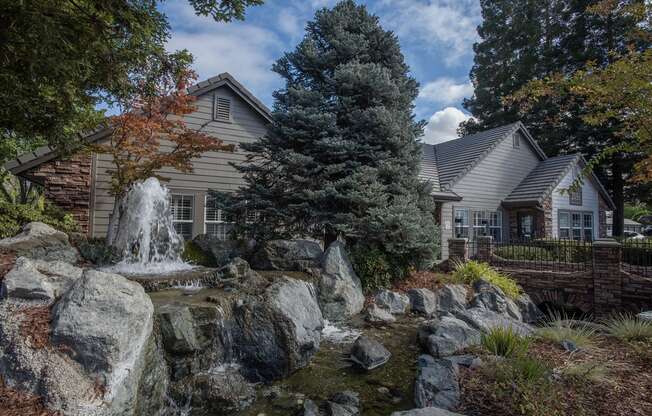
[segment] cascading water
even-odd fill
[[[183,261],[180,254],[183,248],[183,238],[179,236],[174,228],[168,189],[160,183],[157,179],[152,177],[142,182],[138,182],[131,187],[124,200],[123,211],[119,223],[114,245],[122,254],[122,261],[110,268],[111,271],[128,274],[163,274],[192,269],[191,265]]]

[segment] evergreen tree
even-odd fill
[[[650,48],[649,42],[643,39],[632,42],[631,33],[639,27],[640,19],[631,14],[619,12],[630,4],[642,4],[643,0],[614,1],[610,0],[481,0],[483,21],[478,30],[481,41],[474,45],[475,62],[470,74],[475,88],[474,96],[463,103],[476,119],[463,124],[459,133],[466,134],[520,120],[530,129],[548,155],[580,152],[590,159],[617,141],[617,126],[610,125],[592,126],[583,121],[589,111],[581,100],[574,100],[566,96],[557,96],[553,99],[536,101],[527,113],[520,113],[516,103],[507,99],[533,80],[543,79],[553,74],[569,76],[593,63],[599,68],[609,64],[615,55],[624,53],[631,44],[640,49]],[[617,154],[596,169],[596,173],[603,178],[611,178],[606,182],[617,207],[613,231],[618,235],[622,230],[622,217],[625,183],[637,155]],[[602,14],[591,10],[597,6],[611,10]],[[557,117],[563,110],[566,117]]]
[[[225,209],[241,218],[244,210],[257,212],[254,223],[241,222],[240,226],[258,239],[311,235],[323,237],[326,245],[340,235],[354,246],[372,246],[391,256],[391,260],[420,262],[432,258],[437,248],[437,230],[433,216],[434,209],[429,186],[419,181],[420,148],[417,138],[422,134],[423,124],[414,120],[413,102],[418,93],[418,84],[409,74],[396,36],[380,26],[378,18],[351,0],[339,2],[333,9],[321,9],[307,25],[305,36],[294,51],[286,53],[272,68],[285,80],[285,87],[274,93],[273,125],[268,135],[253,143],[243,144],[242,148],[250,153],[246,164],[238,167],[248,184],[225,201]]]

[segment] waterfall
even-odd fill
[[[183,249],[183,238],[174,230],[169,191],[155,178],[151,177],[142,182],[135,183],[128,191],[123,202],[123,210],[119,223],[114,245],[122,255],[122,261],[110,268],[111,271],[128,274],[162,274],[191,269],[191,265],[183,262],[180,255]]]

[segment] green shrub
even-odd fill
[[[589,322],[583,321],[569,320],[560,315],[552,315],[545,323],[543,327],[536,329],[535,336],[541,339],[556,343],[560,343],[565,340],[572,341],[577,347],[586,349],[594,346],[594,342],[596,335],[596,331]]]
[[[506,275],[498,272],[486,263],[474,261],[469,261],[465,262],[459,262],[454,265],[455,269],[452,274],[453,280],[460,283],[472,284],[481,278],[498,287],[508,296],[515,299],[522,293],[520,288],[516,282]]]
[[[509,245],[507,246],[501,246],[495,249],[494,253],[498,256],[505,259],[518,260],[541,261],[551,261],[555,260],[553,254],[545,248],[533,246]]]
[[[11,237],[19,233],[23,226],[28,223],[38,221],[49,225],[61,231],[68,232],[74,232],[78,231],[78,227],[71,214],[66,214],[60,209],[50,204],[46,204],[42,209],[39,207],[34,207],[30,205],[12,204],[5,201],[0,201],[0,238]]]
[[[205,252],[194,242],[190,240],[184,242],[184,250],[182,254],[182,259],[187,262],[193,264],[206,267],[216,267],[217,263],[213,255]]]
[[[529,339],[520,335],[511,327],[497,327],[493,328],[487,333],[482,335],[481,340],[481,345],[488,351],[494,355],[505,357],[514,357],[522,354],[526,352],[529,346]]]
[[[365,292],[370,292],[389,287],[394,279],[392,267],[387,259],[387,255],[378,248],[372,248],[367,246],[355,245],[351,251],[351,259],[354,269],[359,277]]]
[[[642,320],[627,314],[620,314],[609,319],[605,324],[606,325],[608,334],[619,339],[630,342],[635,341],[645,341],[652,340],[652,322]]]
[[[592,260],[592,244],[586,242],[567,239],[539,239],[533,241],[532,245],[539,247],[546,250],[551,253],[553,259],[562,262],[580,263],[587,262]]]

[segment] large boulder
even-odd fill
[[[360,415],[360,402],[358,393],[350,391],[342,391],[334,394],[326,403],[326,407],[330,416],[356,416]]]
[[[436,297],[437,309],[440,312],[451,312],[455,310],[464,310],[467,302],[467,290],[465,286],[458,284],[448,284],[438,289],[435,293]]]
[[[437,311],[437,296],[431,290],[423,288],[412,289],[407,292],[410,302],[411,310],[428,316],[433,316]]]
[[[377,324],[384,324],[391,323],[396,321],[396,319],[388,310],[378,306],[378,305],[372,303],[366,307],[364,312],[365,320],[370,323]]]
[[[323,253],[322,249],[318,242],[312,240],[299,239],[295,240],[273,240],[261,245],[251,258],[252,265],[255,269],[266,270],[303,271],[312,268],[319,267],[319,261]]]
[[[474,283],[474,289],[476,293],[470,303],[471,307],[487,309],[496,313],[508,316],[516,320],[521,321],[523,317],[517,304],[511,299],[498,287],[482,279],[480,279]]]
[[[52,341],[57,348],[68,353],[73,360],[79,363],[84,370],[104,386],[105,396],[103,400],[110,404],[113,414],[131,414],[136,403],[139,381],[144,369],[146,347],[152,335],[153,321],[153,305],[141,286],[118,275],[91,270],[87,270],[53,308]]]
[[[465,322],[470,326],[482,332],[487,333],[492,329],[497,327],[506,328],[511,328],[517,333],[524,336],[529,335],[533,332],[533,328],[529,325],[504,314],[501,314],[482,307],[475,307],[462,311],[458,311],[454,313],[455,317]]]
[[[458,366],[448,360],[436,359],[427,355],[421,355],[418,360],[417,378],[415,384],[415,403],[418,408],[437,407],[449,410],[456,408],[458,406],[460,397],[460,390],[458,380]]]
[[[25,257],[21,257],[16,260],[14,268],[5,275],[0,288],[0,295],[10,299],[31,300],[52,302],[70,288],[75,281],[81,277],[83,270],[68,263],[57,261],[50,262],[46,261],[29,259]]]
[[[350,359],[361,367],[366,370],[371,370],[385,364],[391,357],[391,353],[379,342],[371,338],[364,336],[360,336],[353,344],[351,352]]]
[[[33,222],[25,225],[21,233],[14,237],[4,239],[0,240],[0,249],[9,250],[15,252],[20,256],[36,259],[50,261],[61,261],[69,263],[76,263],[79,258],[79,254],[75,248],[71,246],[68,235],[51,227],[51,226],[38,222]]]
[[[191,415],[200,415],[233,414],[246,408],[254,402],[256,394],[252,385],[245,380],[236,367],[226,365],[219,368],[213,371],[195,376],[190,384],[191,389],[190,394]]]
[[[362,285],[352,266],[342,242],[336,241],[331,244],[325,252],[321,261],[322,272],[319,277],[319,299],[324,317],[331,321],[340,321],[358,313],[363,309],[365,299],[362,290]]]
[[[476,329],[472,328],[465,322],[452,316],[444,316],[440,319],[427,322],[420,327],[419,332],[419,341],[423,348],[435,357],[445,357],[453,355],[470,346],[479,344],[481,336],[480,332]]]
[[[445,409],[434,407],[429,407],[425,408],[408,410],[408,411],[393,412],[390,416],[463,416],[463,415],[449,411]]]
[[[236,257],[245,257],[254,248],[254,243],[247,241],[240,241],[228,239],[221,239],[215,236],[204,234],[202,234],[195,237],[192,241],[205,253],[209,254],[214,258],[215,262],[218,267],[223,266]]]
[[[403,314],[409,311],[410,305],[410,300],[408,296],[402,293],[392,291],[388,290],[382,290],[375,294],[374,299],[375,303],[379,306],[383,308],[388,310],[392,314]]]
[[[539,309],[528,294],[522,293],[515,301],[515,302],[519,309],[522,317],[522,321],[526,323],[532,324],[536,323],[545,318],[545,314]]]
[[[253,381],[266,381],[284,377],[308,364],[310,359],[319,349],[323,319],[316,297],[314,286],[311,283],[284,277],[271,284],[260,298],[244,298],[234,307],[233,314],[234,322],[231,326],[230,336],[234,343],[234,351],[241,363],[246,377]]]

